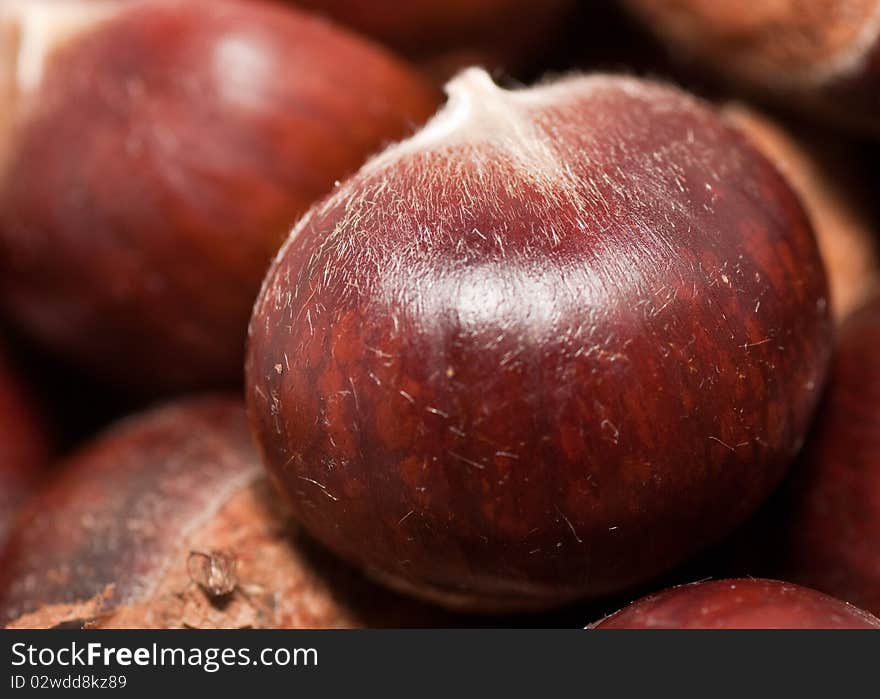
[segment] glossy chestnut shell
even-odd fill
[[[110,383],[132,391],[153,395],[240,384],[247,322],[267,265],[299,216],[340,178],[356,170],[371,154],[407,134],[434,112],[441,97],[428,80],[381,48],[309,14],[278,4],[238,0],[47,3],[14,0],[0,9],[0,94],[6,101],[0,123],[0,298],[18,324],[44,345]]]
[[[779,581],[750,578],[712,581],[678,586],[637,601],[593,626],[598,629],[880,629],[880,619],[846,603],[810,589]]]
[[[471,70],[449,85],[450,103],[423,131],[374,159],[305,216],[282,249],[265,283],[251,320],[246,401],[264,458],[307,530],[336,552],[394,586],[457,607],[488,610],[554,606],[572,598],[616,592],[656,575],[724,535],[745,519],[778,483],[801,444],[823,380],[830,349],[825,277],[811,229],[798,200],[776,170],[703,103],[667,86],[618,77],[574,77],[523,91],[502,91],[481,71]]]
[[[815,427],[787,487],[777,526],[783,532],[777,561],[783,561],[779,571],[792,580],[819,589],[880,615],[880,358],[876,355],[880,340],[880,299],[875,298],[841,326],[836,339],[836,350],[827,392]]]

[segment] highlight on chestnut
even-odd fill
[[[880,144],[880,0],[713,1],[435,0],[0,0],[0,626],[11,630],[166,629],[570,628],[575,644],[614,645],[592,629],[866,629],[880,626],[880,374]],[[390,678],[416,671],[401,654]],[[490,651],[467,658],[488,671]],[[543,651],[535,663],[567,657]]]
[[[746,578],[711,581],[678,586],[638,600],[592,626],[593,629],[880,629],[880,619],[849,604],[813,590],[788,583],[771,580]]]
[[[307,530],[335,552],[393,587],[457,608],[487,611],[553,607],[576,598],[616,593],[651,579],[724,536],[751,514],[780,481],[803,441],[824,380],[831,345],[826,279],[811,226],[796,195],[774,167],[708,105],[669,86],[617,76],[572,77],[522,90],[504,91],[480,70],[468,70],[448,85],[449,103],[423,130],[373,159],[304,216],[279,254],[260,294],[250,326],[246,392],[250,415],[267,465]]]
[[[0,92],[5,106],[0,121],[0,303],[21,328],[50,349],[107,382],[147,396],[240,385],[247,320],[266,267],[299,215],[378,149],[407,134],[433,113],[441,97],[429,80],[379,46],[294,7],[241,0],[213,0],[200,2],[88,0],[6,0],[0,7]]]

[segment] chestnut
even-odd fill
[[[25,508],[14,535],[0,557],[0,621],[21,629],[69,625],[114,628],[320,627],[438,625],[443,617],[436,611],[378,589],[304,539],[267,482],[251,441],[241,401],[221,396],[202,396],[164,405],[116,424],[61,465],[59,476]]]
[[[780,572],[793,580],[847,600],[880,615],[880,450],[880,358],[876,355],[880,336],[880,298],[876,298],[851,317],[839,330],[829,386],[815,427],[786,488],[784,502],[774,530],[782,534],[779,548],[782,552]]]
[[[531,0],[409,0],[403,3],[396,0],[294,0],[296,4],[312,9],[390,46],[415,60],[434,66],[471,60],[494,69],[514,71],[524,67],[552,43],[562,26],[574,13],[575,0],[544,0],[538,3]]]
[[[0,298],[20,326],[47,346],[116,386],[151,395],[240,384],[247,321],[268,263],[300,214],[375,151],[406,134],[435,110],[441,96],[428,80],[380,48],[305,12],[272,3],[223,0],[188,2],[91,0],[84,2],[12,0],[0,5],[0,90],[5,110],[0,119]]]
[[[778,167],[800,197],[811,220],[828,276],[832,316],[838,324],[867,300],[878,281],[877,233],[880,228],[875,207],[871,204],[872,194],[865,185],[860,169],[855,145],[841,140],[831,142],[824,133],[802,126],[797,128],[784,124],[741,104],[728,104],[723,110],[726,117],[737,127]]]
[[[488,611],[551,607],[579,597],[607,595],[646,581],[726,534],[747,517],[779,482],[800,446],[824,379],[830,344],[826,281],[811,227],[795,194],[773,166],[704,103],[669,86],[622,77],[576,76],[518,91],[502,90],[482,71],[472,68],[448,84],[449,103],[423,130],[373,159],[305,215],[282,248],[263,286],[251,320],[245,381],[249,413],[264,459],[306,529],[333,551],[396,588],[458,608]]]
[[[824,2],[809,0],[783,0],[745,5],[737,0],[626,0],[625,4],[667,43],[673,54],[692,62],[711,66],[719,74],[755,92],[762,93],[786,105],[801,104],[824,116],[875,136],[880,136],[880,6],[879,0],[831,0]]]
[[[4,541],[17,510],[39,483],[49,459],[51,441],[48,430],[37,407],[24,387],[18,379],[14,369],[4,356],[0,355],[0,543]]]
[[[868,613],[844,602],[813,590],[788,583],[765,579],[741,578],[687,584],[675,587],[637,601],[588,628],[601,629],[880,629],[880,620]]]

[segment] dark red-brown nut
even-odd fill
[[[572,15],[573,0],[420,0],[295,0],[296,4],[313,9],[377,39],[416,59],[436,61],[442,56],[452,57],[456,54],[466,54],[494,68],[514,69],[530,59],[557,36],[564,21]]]
[[[688,60],[710,65],[721,74],[752,88],[791,103],[793,97],[824,114],[880,137],[880,0],[776,0],[745,5],[738,0],[627,0],[627,4],[643,19],[646,25],[666,40],[673,52]]]
[[[829,593],[880,614],[880,356],[880,299],[876,299],[852,317],[839,331],[829,386],[817,424],[789,486],[786,500],[790,507],[780,517],[786,533],[780,548],[784,562],[781,572],[793,580]]]
[[[866,186],[863,175],[856,164],[858,160],[857,145],[841,140],[830,142],[824,130],[787,128],[762,114],[742,105],[726,105],[724,115],[749,137],[757,148],[777,166],[799,196],[812,222],[828,277],[832,316],[838,324],[865,302],[878,282],[878,219],[872,191]]]
[[[428,81],[380,49],[317,18],[278,4],[229,0],[172,3],[165,0],[62,2],[13,0],[0,6],[0,224],[0,295],[15,319],[45,344],[117,384],[152,394],[240,383],[247,319],[269,262],[297,218],[339,178],[357,169],[369,155],[410,132],[435,110],[440,98]]]
[[[302,219],[274,263],[252,317],[247,372],[248,409],[267,464],[294,504],[295,514],[329,548],[399,588],[452,605],[486,610],[552,606],[579,596],[614,592],[650,578],[725,534],[752,512],[781,478],[802,441],[824,378],[830,343],[825,279],[812,231],[799,202],[775,168],[703,103],[667,86],[618,77],[574,77],[528,90],[506,92],[475,68],[449,84],[449,104],[423,131],[375,158]]]
[[[168,405],[119,423],[61,466],[60,477],[28,505],[11,540],[0,556],[0,626],[10,622],[18,628],[38,628],[69,624],[120,628],[237,627],[319,627],[436,625],[438,613],[373,586],[305,542],[268,485],[252,444],[243,407],[238,400],[207,396]]]
[[[689,584],[675,587],[637,601],[589,628],[599,629],[880,629],[880,620],[868,613],[849,604],[810,589],[779,581],[751,578],[741,578]]]
[[[24,389],[15,378],[12,367],[0,355],[0,544],[5,539],[8,529],[17,509],[38,484],[49,459],[50,443],[46,428]]]

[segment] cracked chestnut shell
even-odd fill
[[[594,625],[594,629],[880,629],[880,619],[849,604],[811,589],[773,580],[746,578],[695,583],[675,587],[637,601]]]
[[[801,444],[823,380],[830,347],[825,277],[811,228],[795,195],[772,165],[703,103],[671,87],[620,77],[574,77],[522,91],[501,90],[481,71],[471,69],[449,84],[450,103],[422,132],[377,156],[302,219],[280,253],[264,284],[251,321],[247,371],[248,410],[265,460],[305,527],[331,549],[393,586],[449,605],[484,610],[549,607],[577,597],[612,593],[649,579],[734,529],[778,483]]]
[[[0,196],[0,297],[14,321],[42,344],[114,385],[152,395],[240,385],[248,318],[267,266],[299,216],[340,178],[355,171],[373,153],[409,133],[435,111],[441,97],[427,79],[377,46],[300,10],[269,3],[222,0],[195,2],[87,0],[82,2],[9,1],[0,6]]]
[[[60,465],[58,476],[26,506],[6,547],[0,553],[0,626],[11,624],[18,628],[42,628],[62,625],[113,628],[280,628],[433,625],[445,623],[437,611],[378,588],[313,545],[292,522],[283,504],[268,484],[252,442],[242,402],[222,396],[202,396],[166,404],[117,423]]]

